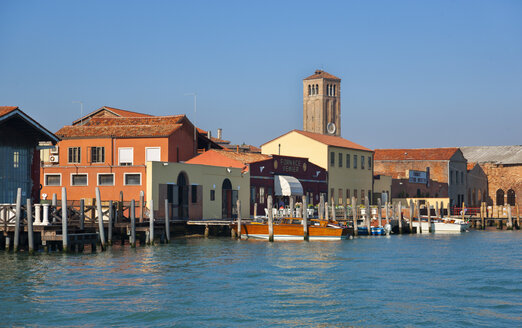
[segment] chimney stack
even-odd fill
[[[223,140],[222,139],[222,130],[223,129],[219,128],[217,130],[217,139]]]

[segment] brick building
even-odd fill
[[[488,146],[466,147],[461,147],[462,152],[469,162],[478,163],[480,167],[487,177],[488,191],[485,201],[490,205],[505,205],[509,204],[513,206],[517,204],[522,207],[522,168],[522,146]]]
[[[461,205],[466,199],[467,162],[461,151],[457,148],[430,148],[426,149],[375,149],[374,173],[392,176],[391,198],[407,198],[416,197],[421,198],[440,197],[449,198],[451,206]]]

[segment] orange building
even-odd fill
[[[95,197],[95,188],[99,187],[103,200],[118,200],[123,190],[124,200],[138,199],[141,191],[146,192],[146,162],[152,161],[175,162],[185,161],[195,156],[199,148],[220,148],[198,132],[185,115],[163,116],[155,116],[107,107],[103,107],[73,122],[72,126],[65,126],[55,133],[62,139],[55,148],[44,151],[42,158],[41,172],[42,198],[50,198],[54,192],[61,198],[61,187],[67,187],[68,199],[73,200]]]

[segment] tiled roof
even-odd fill
[[[185,163],[228,167],[245,168],[247,164],[263,160],[270,158],[270,156],[261,154],[242,152],[238,152],[240,153],[224,150],[220,150],[212,149],[193,158],[187,161]]]
[[[128,125],[166,125],[179,124],[184,117],[185,119],[185,115],[177,115],[173,116],[162,116],[140,117],[93,117],[90,121],[84,125],[88,126],[105,126]]]
[[[3,116],[19,108],[16,106],[0,106],[0,116]]]
[[[486,162],[500,164],[522,164],[522,145],[514,145],[512,146],[486,146],[464,147],[460,147],[461,151],[462,151],[464,156],[468,161],[482,163]]]
[[[170,135],[182,126],[182,124],[142,125],[101,125],[65,126],[55,133],[62,138],[78,138],[107,137],[111,136],[114,137],[119,137],[123,138],[130,137],[165,137]]]
[[[375,149],[374,160],[378,161],[379,160],[450,160],[453,155],[458,151],[458,148],[427,148],[425,149]]]
[[[320,70],[316,70],[314,74],[304,79],[305,80],[318,79],[322,78],[326,79],[339,80],[341,79],[328,73],[324,71]]]
[[[151,117],[154,115],[145,114],[126,110],[105,106],[104,106],[88,114],[77,120],[73,121],[73,125],[81,121],[85,121],[90,118],[97,117]],[[108,115],[105,115],[104,112],[108,112]]]
[[[467,165],[467,171],[470,171],[475,167],[476,163],[470,162],[468,162]]]
[[[300,134],[308,137],[324,144],[337,147],[344,148],[360,150],[369,151],[373,151],[370,149],[365,147],[343,138],[336,136],[327,135],[316,133],[298,130],[294,130],[290,132],[296,132]]]

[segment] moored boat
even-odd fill
[[[353,229],[339,225],[337,222],[323,220],[311,219],[309,222],[308,228],[309,240],[313,241],[314,240],[338,240],[345,239],[352,235],[353,235]],[[302,219],[298,218],[287,218],[273,224],[274,240],[303,240],[304,238]],[[242,238],[269,239],[268,224],[265,219],[263,222],[246,222],[241,224],[242,229]],[[231,227],[237,231],[237,224],[235,224]]]

